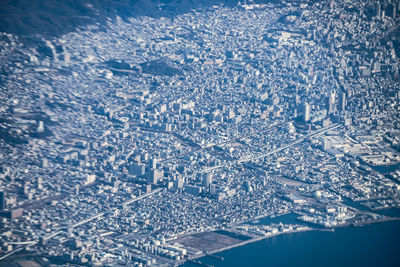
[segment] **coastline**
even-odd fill
[[[393,221],[400,221],[400,218],[396,217],[385,217],[380,219],[365,221],[367,222],[353,223],[348,223],[340,225],[335,226],[331,228],[314,228],[305,226],[300,229],[292,230],[283,232],[279,232],[274,234],[252,238],[239,243],[234,244],[218,249],[211,251],[207,251],[202,253],[186,259],[179,264],[179,266],[183,266],[186,262],[190,262],[201,265],[208,266],[207,264],[203,264],[202,262],[196,261],[198,259],[235,248],[244,246],[249,244],[258,242],[264,240],[270,239],[270,238],[282,235],[298,233],[303,232],[334,232],[336,228],[361,227],[374,224]]]

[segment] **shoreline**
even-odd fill
[[[342,225],[338,225],[331,228],[312,228],[304,225],[305,228],[294,230],[284,232],[280,232],[266,236],[255,237],[248,240],[231,245],[218,249],[211,251],[203,252],[203,253],[186,259],[181,263],[177,266],[181,266],[187,262],[191,261],[225,251],[235,248],[258,242],[264,240],[274,237],[286,234],[291,234],[303,232],[319,231],[324,232],[334,232],[336,228],[357,227],[361,227],[379,223],[395,221],[400,221],[400,218],[396,217],[387,217],[379,219],[368,221],[356,224],[357,223],[347,223]]]
[[[267,236],[262,236],[254,238],[241,242],[231,245],[218,249],[208,252],[197,255],[196,255],[185,260],[182,264],[183,264],[187,261],[192,261],[200,258],[218,253],[238,247],[245,246],[245,245],[268,239],[274,237],[285,234],[290,234],[302,232],[315,231],[334,231],[334,229],[325,229],[321,228],[321,229],[307,227],[307,228],[304,229],[294,230],[272,234]]]

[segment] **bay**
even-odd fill
[[[199,259],[202,263],[218,266],[400,266],[400,221],[390,221],[388,222],[378,223],[367,225],[360,227],[352,227],[336,228],[334,232],[324,231],[316,231],[302,232],[290,234],[284,234],[215,254],[224,257],[223,261],[210,257],[206,257]],[[192,263],[184,263],[184,267],[199,266]]]

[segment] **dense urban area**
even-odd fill
[[[48,266],[56,264],[103,266],[174,266],[190,261],[200,264],[197,258],[229,248],[287,232],[327,229],[397,219],[386,211],[400,209],[400,90],[399,86],[400,48],[400,0],[318,1],[280,1],[276,3],[241,2],[235,7],[220,5],[195,10],[172,17],[145,17],[109,20],[107,25],[89,25],[56,38],[38,40],[36,45],[27,45],[14,35],[1,32],[0,41],[0,150],[0,262],[10,266]],[[257,219],[295,213],[298,221],[294,224],[258,224]]]

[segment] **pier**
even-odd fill
[[[201,266],[208,267],[215,267],[212,265],[208,265],[210,264],[203,263],[197,260],[188,260],[188,262]]]
[[[205,253],[206,255],[207,256],[211,258],[212,258],[222,261],[225,259],[221,256],[211,254]]]

